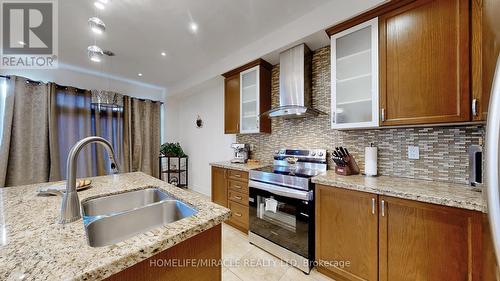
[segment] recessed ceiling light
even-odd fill
[[[196,22],[192,22],[189,24],[189,28],[192,33],[196,33],[197,32],[199,27],[197,23]]]
[[[144,75],[141,73],[136,74],[140,77],[142,77]]]
[[[100,2],[104,4],[108,4],[109,2],[109,0],[97,0]]]
[[[91,61],[96,62],[101,62],[101,60],[104,54],[103,50],[99,47],[95,45],[91,45],[93,46],[89,46],[87,50],[88,50],[88,56]]]
[[[96,17],[90,17],[88,21],[90,27],[93,32],[97,34],[101,34],[105,32],[106,27],[103,21],[100,19]]]
[[[165,56],[164,57],[167,55],[166,52],[161,52],[161,56]]]
[[[27,45],[26,44],[25,42],[21,41],[20,41],[17,43],[23,46]]]
[[[105,5],[101,2],[98,1],[94,2],[94,6],[100,10],[104,10],[105,9]]]

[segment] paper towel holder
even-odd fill
[[[363,172],[364,173],[360,173],[364,176],[367,177],[378,177],[379,175],[378,173],[373,175],[370,174],[370,175],[367,174]],[[370,147],[375,147],[374,143],[372,141],[370,144]],[[366,167],[366,159],[365,160],[365,169]],[[364,156],[366,157],[366,155]]]

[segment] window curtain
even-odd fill
[[[46,84],[30,81],[24,78],[12,76],[7,82],[7,88],[0,153],[0,187],[21,185],[66,179],[66,161],[71,147],[79,140],[88,136],[97,135],[110,141],[114,149],[121,172],[141,171],[156,177],[159,175],[158,158],[160,142],[160,102],[146,101],[116,94],[123,100],[123,106],[105,106],[93,103],[91,91],[59,86],[53,83]],[[103,147],[91,144],[81,151],[77,161],[77,177],[86,177],[110,174],[110,162]]]
[[[115,152],[115,156],[118,162],[120,172],[127,172],[131,171],[127,167],[124,155],[125,151],[124,134],[124,118],[123,107],[111,106],[102,106],[98,104],[91,104],[92,118],[92,134],[107,139],[112,145]],[[96,155],[95,168],[94,174],[99,175],[109,174],[111,171],[111,163],[106,151],[100,146],[95,148],[94,155]]]
[[[66,163],[69,152],[73,145],[78,141],[89,136],[101,136],[110,142],[113,146],[120,170],[123,172],[122,166],[124,165],[123,132],[123,108],[114,106],[103,106],[93,103],[94,96],[90,91],[78,89],[70,87],[63,87],[53,84],[51,93],[51,105],[50,124],[52,125],[50,129],[51,173],[50,181],[66,179],[67,171]],[[93,144],[85,147],[81,152],[77,160],[77,177],[86,177],[108,175],[111,171],[111,164],[106,151],[102,146]]]
[[[49,142],[49,98],[50,86],[46,84],[31,81],[20,77],[12,76],[7,81],[7,88],[4,107],[3,122],[3,129],[1,138],[0,157],[0,187],[27,184],[38,182],[45,182],[49,180],[50,161]]]
[[[90,92],[69,87],[61,87],[55,84],[51,84],[50,121],[49,131],[51,164],[50,173],[50,181],[58,181],[66,178],[67,170],[67,157],[72,146],[81,139],[92,135],[91,124],[92,119],[90,110],[91,98]],[[82,177],[95,175],[92,170],[94,157],[90,146],[86,146],[81,152],[77,160],[77,176]]]
[[[141,171],[155,177],[159,177],[159,170],[158,161],[160,142],[160,121],[161,103],[148,100],[144,101],[136,98],[124,97],[124,115],[125,121],[124,134],[124,142],[126,163],[128,163],[128,171]]]

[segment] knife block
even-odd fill
[[[347,163],[347,165],[345,166],[338,166],[338,164],[335,168],[335,173],[344,176],[355,175],[359,174],[360,171],[358,166],[353,156],[350,155],[343,158]]]

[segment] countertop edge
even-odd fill
[[[313,177],[312,180],[313,184],[318,184],[340,188],[356,191],[365,192],[374,194],[394,197],[404,199],[450,207],[452,207],[485,213],[487,212],[487,208],[485,204],[480,204],[463,200],[457,200],[435,196],[428,195],[414,192],[394,190],[390,190],[383,188],[376,188],[356,183],[347,183],[341,180],[329,179],[323,179],[324,175],[321,176]],[[411,181],[412,179],[407,179]]]
[[[209,163],[210,166],[227,169],[237,170],[246,172],[266,166],[268,165],[264,164],[250,164],[244,163],[246,164],[240,163],[232,163],[228,161],[224,161],[220,162],[213,162]]]

